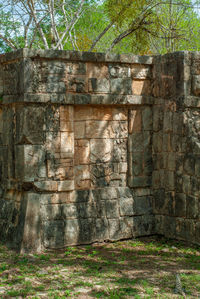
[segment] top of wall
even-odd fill
[[[24,58],[40,58],[66,60],[70,61],[105,62],[114,62],[121,63],[142,64],[151,65],[153,62],[153,56],[149,56],[145,55],[143,56],[131,54],[118,54],[108,53],[82,52],[76,51],[54,50],[44,50],[24,49],[20,49],[9,53],[1,54],[0,57],[0,63],[16,60]]]

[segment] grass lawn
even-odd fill
[[[183,296],[174,293],[176,272],[180,273],[181,280],[186,293],[186,298],[200,298],[200,248],[180,242],[168,240],[157,237],[141,238],[134,240],[129,240],[112,243],[105,243],[74,247],[69,247],[64,251],[56,252],[47,252],[43,254],[23,255],[19,255],[14,252],[7,249],[4,245],[0,245],[0,298],[10,298],[14,297],[21,298],[110,298],[183,298]]]

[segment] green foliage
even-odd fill
[[[194,1],[190,0],[162,0],[164,1],[153,0],[86,0],[83,5],[81,14],[77,17],[77,13],[81,5],[81,0],[54,0],[54,17],[56,25],[57,37],[53,31],[52,21],[49,13],[45,13],[49,10],[50,4],[50,0],[35,0],[35,6],[36,16],[39,21],[39,25],[37,27],[32,17],[26,35],[25,30],[31,14],[24,7],[31,1],[15,0],[5,0],[4,2],[0,0],[0,53],[5,52],[24,47],[45,49],[46,48],[58,48],[58,40],[64,35],[61,48],[65,50],[96,51],[103,52],[112,51],[118,53],[155,54],[181,50],[200,50],[200,42],[199,38],[200,26],[200,17],[194,7]],[[42,37],[40,29],[43,33],[44,38]],[[75,22],[70,23],[75,18]]]

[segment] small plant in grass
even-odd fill
[[[8,266],[7,265],[6,263],[2,263],[0,266],[0,272],[2,272],[6,270]]]
[[[64,293],[66,297],[70,297],[71,295],[71,290],[65,290],[65,293]]]
[[[50,255],[47,255],[43,254],[39,256],[39,259],[43,261],[49,261],[50,257]]]

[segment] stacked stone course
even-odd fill
[[[109,55],[98,53],[30,50],[25,49],[0,56],[0,95],[2,99],[0,106],[0,239],[5,240],[21,252],[63,248],[70,245],[91,243],[97,241],[116,240],[154,234],[162,234],[168,237],[184,239],[198,243],[200,238],[199,201],[200,144],[199,131],[200,85],[198,55],[186,52],[154,57],[129,55]]]

